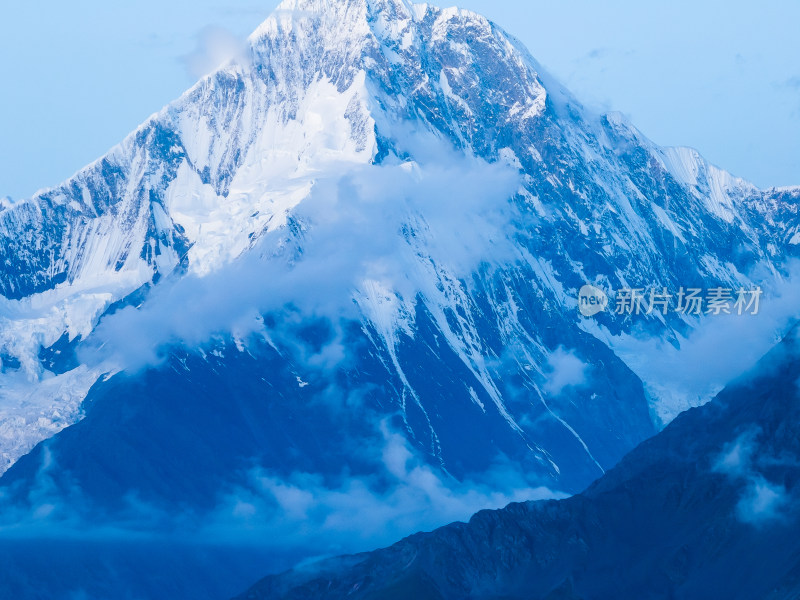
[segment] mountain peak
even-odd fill
[[[272,17],[282,17],[288,14],[302,18],[314,15],[319,16],[327,16],[348,21],[354,19],[364,19],[369,15],[382,13],[393,19],[407,20],[412,15],[415,8],[414,4],[405,0],[284,0],[278,5]],[[426,5],[416,5],[419,8],[426,9]]]
[[[424,4],[416,5],[406,0],[283,0],[272,14],[251,36],[251,42],[282,29],[291,29],[296,25],[309,21],[324,24],[326,29],[340,37],[354,38],[352,36],[363,37],[371,31],[376,34],[375,26],[382,30],[390,23],[405,22],[415,18],[420,19],[430,7]]]
[[[334,32],[341,36],[349,36],[371,32],[378,38],[404,30],[409,21],[420,22],[433,13],[435,21],[442,19],[449,20],[455,17],[479,23],[482,29],[490,28],[490,22],[483,16],[468,10],[454,7],[444,9],[424,3],[417,4],[406,0],[283,0],[272,14],[251,36],[251,40],[257,40],[269,33],[296,23],[308,20],[329,24]]]
[[[295,11],[320,12],[335,12],[344,9],[366,7],[369,0],[282,0],[276,9],[276,12]]]
[[[583,110],[501,29],[473,12],[394,0],[287,0],[255,33],[238,59],[206,77],[71,180],[0,212],[0,472],[11,467],[0,482],[0,530],[19,531],[23,522],[71,540],[72,526],[89,540],[134,523],[131,540],[152,539],[160,551],[165,530],[194,541],[202,554],[221,540],[267,540],[286,558],[366,549],[408,532],[466,518],[474,509],[549,488],[561,494],[580,491],[681,410],[700,402],[763,342],[728,326],[724,315],[692,318],[671,301],[663,313],[632,289],[676,293],[686,284],[763,292],[766,306],[771,280],[800,250],[797,197],[741,186],[692,156],[662,150],[613,114],[604,120]],[[629,309],[580,318],[580,289],[587,284],[627,301]],[[125,551],[108,570],[132,574],[124,587],[167,580],[144,569],[131,569]],[[276,489],[316,498],[313,511],[284,511]],[[203,567],[174,570],[212,591],[221,570]],[[719,368],[707,369],[709,333],[720,351]],[[89,584],[58,579],[52,598]],[[363,536],[362,512],[386,518]],[[792,303],[780,302],[769,320],[775,328]],[[2,573],[0,597],[18,596]],[[24,590],[43,570],[20,573]],[[92,598],[109,594],[99,574]],[[568,542],[571,513],[555,542]],[[338,502],[360,488],[354,504]],[[133,597],[159,596],[133,587]],[[55,506],[51,521],[40,509]]]
[[[402,8],[409,12],[414,5],[406,0],[283,0],[277,7],[276,11],[290,11],[335,12],[343,9],[362,8],[371,8],[372,10],[390,8]]]

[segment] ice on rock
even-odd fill
[[[354,293],[364,322],[418,402],[396,350],[401,340],[414,339],[417,314],[427,315],[472,382],[460,391],[469,404],[500,416],[512,435],[533,440],[536,430],[524,427],[529,411],[545,413],[576,442],[590,464],[602,464],[598,448],[616,444],[594,429],[598,419],[624,418],[625,408],[598,401],[583,413],[563,404],[560,412],[543,395],[540,369],[556,346],[554,331],[596,353],[577,321],[575,297],[587,279],[616,286],[679,285],[685,280],[740,282],[753,264],[775,273],[800,237],[797,226],[798,189],[761,190],[707,163],[693,150],[657,147],[618,115],[593,115],[552,80],[518,43],[485,18],[468,11],[392,0],[287,0],[248,38],[248,50],[146,121],[113,150],[63,184],[19,202],[0,200],[0,353],[20,363],[20,369],[0,371],[0,454],[9,465],[34,444],[80,418],[80,400],[99,374],[125,365],[83,366],[55,374],[40,363],[39,353],[65,337],[76,344],[88,336],[109,306],[168,276],[207,276],[238,260],[272,232],[286,232],[292,216],[323,180],[386,162],[410,165],[431,139],[483,162],[509,164],[521,177],[505,232],[515,245],[498,260],[488,254],[472,274],[462,274],[429,246],[416,247],[420,294],[405,297],[387,281],[368,280]],[[633,324],[610,316],[593,338],[613,353],[616,335]],[[648,323],[652,335],[670,339],[685,322]],[[522,387],[512,396],[504,382],[515,377]],[[741,252],[730,257],[731,239]],[[671,400],[652,397],[654,407]]]

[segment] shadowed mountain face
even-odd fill
[[[117,578],[148,598],[174,568],[150,564],[146,582],[117,567],[126,553],[103,552],[103,544],[134,536],[137,565],[147,563],[147,539],[158,546],[165,531],[190,547],[182,574],[194,573],[195,595],[228,588],[237,574],[210,571],[204,549],[228,543],[246,560],[251,544],[274,556],[276,569],[291,559],[370,549],[516,499],[557,497],[581,491],[681,411],[713,396],[652,387],[624,349],[646,337],[659,351],[676,351],[708,321],[696,315],[647,311],[581,317],[576,297],[586,282],[606,290],[726,286],[734,291],[780,280],[800,247],[799,188],[762,190],[709,164],[693,150],[657,147],[618,115],[596,115],[585,109],[502,29],[475,13],[395,0],[287,0],[250,38],[240,58],[201,81],[70,181],[14,205],[0,204],[0,497],[0,533],[32,539],[55,535],[77,543],[90,537],[107,567],[86,593],[102,597]],[[58,592],[84,582],[69,563],[75,553],[56,551],[44,578]],[[21,563],[19,586],[0,590],[14,595],[42,571],[40,562]]]
[[[660,434],[638,447],[617,466],[583,493],[565,500],[514,504],[502,510],[479,512],[467,523],[454,524],[429,533],[414,535],[387,549],[361,555],[329,560],[259,582],[242,599],[422,599],[615,599],[720,598],[789,600],[800,596],[800,360],[800,349],[795,332],[763,359],[753,372],[728,387],[712,403],[681,415]]]

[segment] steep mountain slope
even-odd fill
[[[790,599],[800,595],[800,556],[798,500],[800,476],[800,388],[800,344],[795,330],[783,343],[764,358],[754,371],[723,391],[712,403],[681,415],[660,434],[638,447],[617,466],[582,494],[560,501],[514,504],[501,511],[481,511],[467,523],[454,524],[428,534],[417,534],[387,549],[351,557],[329,560],[264,580],[241,597],[251,599],[418,598],[422,599],[693,598]]]
[[[452,512],[411,511],[388,536],[435,525],[517,496],[580,491],[681,410],[708,398],[658,397],[620,357],[614,341],[635,334],[678,345],[702,319],[678,314],[601,314],[589,322],[576,311],[578,291],[588,281],[606,290],[723,285],[744,290],[780,277],[798,246],[798,189],[762,191],[704,162],[693,150],[658,148],[618,116],[587,112],[500,28],[471,12],[389,0],[289,0],[252,35],[243,57],[202,81],[139,128],[118,147],[63,185],[0,211],[2,301],[0,305],[0,450],[10,468],[0,481],[0,500],[55,527],[79,524],[196,527],[225,513],[238,526],[264,525],[263,503],[281,515],[283,493],[339,498],[354,477],[365,495],[383,501],[395,489],[429,492],[429,482],[457,506]],[[360,548],[389,541],[373,537],[351,541]],[[473,497],[470,490],[488,487],[504,494]],[[357,512],[330,502],[331,513]],[[315,552],[342,549],[341,540]]]
[[[319,206],[309,199],[334,192],[338,208],[353,218],[340,226],[343,240],[359,220],[377,220],[368,204],[383,196],[381,231],[401,241],[388,249],[362,248],[370,240],[356,239],[352,253],[362,251],[330,291],[340,308],[356,298],[359,311],[334,314],[363,322],[371,345],[395,383],[384,404],[402,408],[410,435],[426,452],[447,463],[436,439],[447,434],[430,425],[445,404],[407,383],[411,372],[430,369],[430,360],[449,363],[442,380],[465,383],[447,387],[460,404],[506,420],[508,435],[530,448],[549,479],[579,463],[579,487],[654,430],[645,413],[651,411],[656,427],[701,398],[646,402],[620,361],[608,357],[610,384],[597,383],[576,398],[550,398],[544,381],[551,355],[560,345],[584,362],[600,360],[575,311],[577,291],[587,281],[608,288],[727,284],[737,289],[768,279],[796,247],[798,190],[762,191],[707,164],[693,151],[658,149],[617,116],[591,116],[501,29],[469,11],[410,5],[397,0],[287,1],[251,36],[246,57],[204,80],[141,127],[112,152],[62,186],[0,212],[4,297],[2,339],[6,444],[3,450],[9,465],[36,442],[78,419],[80,400],[101,373],[132,366],[114,356],[82,365],[49,363],[41,356],[87,339],[105,311],[169,273],[203,276],[220,271],[251,248],[292,261],[301,256],[329,256],[337,240],[321,240]],[[635,326],[674,343],[696,322],[693,318],[605,314],[598,319],[602,330],[614,335]],[[55,374],[54,402],[29,402]],[[458,183],[475,170],[487,187],[473,192]],[[564,444],[538,444],[567,436],[568,455],[552,459]],[[304,304],[303,289],[290,290],[282,300]],[[281,310],[281,304],[261,299],[259,310]],[[456,157],[430,149],[442,144],[456,148]],[[386,258],[402,252],[404,262],[386,265]],[[525,422],[538,422],[545,431],[527,431]],[[462,238],[441,236],[449,224]],[[428,320],[435,342],[421,334]],[[400,186],[400,198],[381,191]],[[167,342],[156,334],[150,345]],[[624,388],[625,400],[613,399]]]
[[[761,190],[708,164],[692,150],[658,148],[617,115],[594,116],[551,79],[517,42],[478,14],[394,0],[287,0],[251,37],[242,57],[202,81],[144,124],[110,153],[62,185],[26,201],[0,204],[0,471],[0,547],[11,557],[19,541],[56,548],[82,547],[82,552],[54,550],[36,560],[19,560],[2,593],[16,595],[35,579],[41,598],[78,590],[100,598],[119,586],[147,596],[172,594],[180,568],[155,564],[165,534],[188,544],[181,576],[193,578],[198,598],[251,575],[246,568],[218,574],[207,568],[223,543],[244,560],[256,546],[266,568],[283,568],[287,559],[373,548],[413,531],[466,517],[478,508],[580,491],[683,409],[709,399],[701,393],[665,394],[641,377],[618,344],[645,336],[677,347],[705,319],[681,314],[601,314],[586,320],[577,311],[578,289],[590,282],[610,293],[623,288],[768,287],[783,277],[798,246],[798,189]],[[91,560],[103,565],[92,578],[80,575]],[[117,544],[132,537],[142,544],[129,552]]]

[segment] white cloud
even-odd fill
[[[488,473],[481,475],[482,484],[470,480],[459,482],[425,464],[409,447],[404,437],[383,425],[383,446],[379,451],[380,459],[372,476],[342,477],[338,482],[310,473],[295,473],[285,478],[257,469],[251,471],[249,488],[239,488],[229,493],[203,529],[202,536],[222,540],[244,536],[259,539],[266,535],[277,545],[287,547],[315,547],[318,554],[354,552],[390,543],[419,530],[429,530],[454,521],[466,520],[479,510],[501,508],[512,502],[566,497],[543,487],[530,486],[523,474],[511,465],[499,463]]]
[[[752,430],[740,435],[733,443],[726,446],[714,466],[715,471],[724,473],[734,476],[744,476],[751,470],[752,457],[756,444],[755,440],[759,433],[757,430]]]
[[[67,538],[77,540],[123,540],[187,542],[200,546],[223,544],[256,544],[306,557],[363,551],[386,545],[420,530],[429,530],[456,521],[469,519],[477,510],[501,508],[512,502],[561,498],[565,495],[531,483],[516,465],[499,459],[489,471],[480,475],[480,483],[475,480],[458,481],[426,463],[408,444],[404,436],[389,429],[385,422],[380,425],[380,442],[362,447],[363,454],[374,463],[370,473],[353,476],[345,465],[338,476],[296,472],[285,477],[258,467],[248,471],[245,484],[219,491],[217,507],[209,511],[197,512],[143,502],[132,492],[127,496],[124,508],[113,514],[93,505],[76,486],[60,492],[48,475],[57,465],[52,455],[46,454],[35,484],[22,500],[6,490],[0,497],[0,539]]]
[[[686,338],[677,339],[678,347],[660,338],[638,337],[634,335],[611,336],[607,332],[598,330],[598,337],[605,340],[612,348],[641,379],[654,402],[657,413],[664,426],[686,409],[709,401],[730,382],[750,369],[781,339],[800,316],[800,262],[794,261],[787,266],[788,276],[765,281],[758,314],[706,316]]]
[[[216,334],[232,333],[243,339],[264,328],[260,315],[289,307],[303,318],[318,317],[329,319],[334,327],[342,319],[361,319],[360,311],[354,300],[365,285],[376,284],[392,298],[410,302],[438,294],[438,274],[431,271],[432,263],[456,277],[468,277],[483,261],[498,262],[514,259],[514,248],[505,231],[514,209],[510,200],[519,188],[519,175],[515,169],[442,150],[436,161],[422,164],[408,162],[386,165],[348,166],[348,175],[320,174],[310,195],[294,210],[293,218],[303,233],[294,239],[283,229],[264,236],[258,246],[232,263],[206,276],[192,275],[158,284],[141,307],[128,307],[103,319],[82,350],[82,361],[93,364],[112,357],[115,364],[132,369],[160,362],[165,346],[182,342],[196,348]],[[345,360],[343,346],[333,343],[313,359],[321,367]]]
[[[774,465],[782,462],[759,454],[758,439],[762,432],[756,429],[752,429],[739,435],[735,441],[727,445],[714,464],[714,470],[725,474],[733,480],[743,483],[743,489],[735,512],[740,521],[753,525],[759,525],[784,517],[783,509],[788,503],[789,497],[785,488],[781,485],[769,482],[758,470],[759,465],[767,464]]]
[[[199,79],[215,71],[223,66],[228,62],[242,55],[245,47],[244,42],[227,29],[216,25],[211,25],[204,28],[197,36],[197,46],[192,52],[180,57],[191,79]]]
[[[781,510],[788,502],[788,496],[786,490],[783,486],[770,483],[760,476],[755,476],[750,481],[742,497],[737,506],[737,514],[740,520],[746,523],[756,525],[783,517]]]
[[[588,382],[589,365],[581,360],[574,352],[559,346],[549,357],[545,372],[546,381],[544,391],[553,396],[558,396],[566,389],[571,387],[576,388],[585,386]]]

